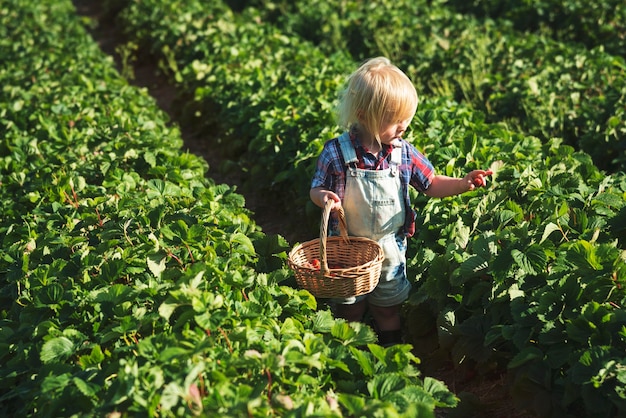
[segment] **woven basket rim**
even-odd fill
[[[382,249],[377,242],[367,238],[361,237],[348,237],[350,241],[357,240],[371,244],[371,247],[376,249],[377,256],[366,262],[355,266],[340,268],[329,268],[328,270],[332,272],[354,270],[361,269],[365,266],[382,261],[383,253]],[[291,263],[299,268],[302,268],[314,271],[319,271],[301,263],[294,261],[295,256],[306,248],[306,246],[315,246],[319,244],[319,238],[301,243],[295,245],[289,253],[289,259]],[[342,237],[329,237],[329,239],[336,238],[336,241],[343,241]]]

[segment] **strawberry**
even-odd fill
[[[311,263],[312,268],[316,270],[319,270],[321,268],[321,264],[319,259],[313,259]]]

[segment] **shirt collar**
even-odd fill
[[[355,125],[349,131],[349,135],[352,143],[355,148],[359,151],[364,154],[368,151],[363,145],[357,135],[358,132]],[[390,153],[392,146],[388,144],[382,144],[381,152],[382,150],[382,155],[386,156]]]

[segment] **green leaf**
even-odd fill
[[[542,247],[536,244],[533,244],[523,252],[516,249],[511,250],[511,255],[518,266],[527,274],[536,275],[540,272],[545,270],[547,263],[547,257],[545,252]]]
[[[314,332],[325,333],[330,332],[330,331],[335,323],[335,319],[331,311],[326,310],[324,311],[319,311],[315,312],[315,316],[313,317],[312,328]]]
[[[518,216],[517,212],[510,210],[504,209],[499,211],[494,214],[495,220],[497,224],[501,228],[505,226],[509,223],[509,221],[513,220]]]
[[[43,288],[36,294],[38,302],[44,305],[53,305],[61,303],[64,299],[64,289],[60,284],[55,282]]]
[[[369,381],[367,385],[370,395],[376,399],[384,399],[388,395],[396,391],[402,390],[404,386],[404,379],[395,373],[386,373],[384,374],[377,374]]]
[[[584,270],[592,269],[593,270],[602,270],[602,265],[598,259],[594,245],[587,241],[579,240],[571,245],[567,253],[567,259],[578,267]]]
[[[542,360],[544,356],[543,352],[539,348],[533,347],[526,347],[514,356],[512,360],[508,363],[508,368],[512,369],[524,366],[527,363],[536,360]]]
[[[383,362],[386,360],[386,348],[376,344],[370,344],[369,343],[368,348],[373,356],[380,361]]]
[[[160,278],[162,273],[166,268],[166,258],[155,254],[156,255],[151,255],[147,257],[147,265],[149,269],[156,278]]]
[[[374,364],[370,355],[366,354],[368,353],[356,347],[350,347],[353,356],[356,360],[361,369],[362,373],[366,376],[370,376],[374,375]]]
[[[100,365],[104,361],[105,357],[100,346],[101,345],[95,345],[92,349],[90,355],[84,355],[79,357],[79,363],[84,370],[91,367],[96,367]]]
[[[184,398],[185,394],[184,390],[181,385],[176,382],[169,382],[165,387],[160,398],[160,407],[165,408],[165,410],[171,410],[175,408],[180,399]]]
[[[467,247],[469,241],[471,229],[469,226],[464,225],[461,219],[459,218],[456,223],[456,228],[455,243],[459,248],[464,249]]]
[[[176,302],[174,298],[169,298],[161,304],[158,309],[159,315],[165,319],[168,320],[176,309],[177,307],[182,306],[177,302]]]
[[[86,396],[92,398],[96,396],[99,387],[91,384],[77,377],[73,377],[72,381],[76,386],[81,393]]]
[[[340,405],[346,409],[348,416],[362,416],[363,409],[365,408],[366,401],[364,397],[356,395],[344,393],[340,393],[337,395]]]
[[[150,151],[146,151],[143,155],[144,159],[150,166],[154,168],[156,165],[156,158],[155,153]]]
[[[157,179],[150,179],[147,184],[148,188],[146,192],[148,198],[150,199],[166,197],[171,196],[181,196],[181,189],[176,185],[170,182]]]
[[[107,260],[109,261],[104,262],[101,268],[102,279],[108,282],[113,282],[119,279],[119,277],[123,275],[124,269],[126,266],[124,260],[119,259]]]
[[[255,256],[256,252],[253,244],[249,237],[248,237],[242,233],[236,233],[230,236],[230,242],[233,244],[238,244],[236,247],[237,252],[247,255],[251,256]]]
[[[540,243],[544,242],[552,232],[557,231],[561,231],[561,228],[556,224],[552,222],[549,222],[546,226],[543,233]]]
[[[460,283],[451,283],[456,286],[463,284],[470,278],[478,276],[487,270],[488,266],[488,261],[482,257],[478,255],[473,255],[461,263],[460,267],[460,274],[461,278]]]
[[[423,382],[423,389],[431,395],[436,401],[436,406],[441,407],[452,407],[456,406],[458,402],[458,398],[449,390],[445,383],[441,381],[431,377],[425,376]]]
[[[40,358],[43,363],[62,362],[75,353],[75,347],[73,342],[67,338],[62,336],[50,339],[43,344],[40,355]]]
[[[336,338],[342,341],[346,345],[353,345],[358,346],[367,344],[376,341],[376,336],[373,330],[368,326],[364,324],[355,322],[353,323],[347,323],[342,321],[338,321],[333,326],[330,333]]]

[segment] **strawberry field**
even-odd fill
[[[479,416],[480,406],[432,373],[435,360],[482,374],[504,375],[512,409],[538,417],[614,417],[626,414],[626,113],[626,11],[620,1],[541,0],[531,7],[516,1],[471,2],[448,0],[411,1],[109,0],[101,3],[99,20],[76,12],[87,0],[0,0],[0,412],[4,416],[371,416],[392,417]],[[385,54],[407,72],[421,96],[417,114],[406,137],[431,160],[440,173],[457,176],[476,168],[491,167],[495,173],[488,187],[451,198],[433,199],[414,193],[418,231],[409,241],[408,268],[414,291],[404,307],[406,344],[382,348],[370,326],[335,319],[325,303],[295,285],[285,254],[297,242],[287,234],[296,224],[312,239],[319,229],[320,210],[308,201],[308,189],[316,158],[325,141],[338,134],[333,115],[334,99],[346,76],[366,57]],[[132,63],[151,61],[176,92],[171,114],[164,113],[146,89],[133,85]],[[284,233],[265,232],[245,196],[252,193],[285,209]],[[114,25],[123,43],[116,48],[119,66],[89,34],[105,22]],[[192,131],[206,139],[212,162],[187,150],[181,130]],[[238,186],[213,180],[229,175],[242,180]]]

